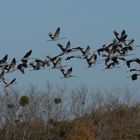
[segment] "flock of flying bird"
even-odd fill
[[[104,44],[101,48],[99,48],[95,51],[91,51],[90,45],[85,48],[79,47],[72,48],[71,45],[70,41],[67,42],[66,46],[65,46],[60,43],[56,44],[61,50],[63,52],[53,57],[48,56],[43,60],[39,58],[31,58],[32,50],[29,50],[18,62],[14,57],[10,63],[7,62],[8,57],[7,53],[0,61],[0,66],[1,70],[0,77],[1,82],[4,83],[5,87],[7,87],[13,84],[16,84],[16,78],[13,79],[9,81],[5,78],[5,74],[13,72],[17,70],[18,70],[23,74],[25,73],[25,69],[29,68],[28,67],[32,68],[31,71],[34,70],[38,70],[42,69],[46,67],[50,67],[52,65],[51,69],[56,69],[60,70],[63,75],[63,78],[76,77],[75,75],[72,75],[72,72],[73,68],[71,67],[67,69],[64,68],[68,66],[66,65],[62,65],[62,60],[64,60],[63,56],[67,54],[71,54],[71,52],[75,52],[79,51],[81,55],[71,55],[66,57],[65,60],[66,61],[73,59],[81,59],[86,61],[88,66],[88,68],[94,67],[96,64],[100,64],[101,63],[97,58],[100,56],[102,56],[104,64],[105,64],[105,69],[110,69],[119,67],[120,61],[124,61],[129,69],[130,72],[135,72],[129,76],[133,79],[131,80],[137,80],[137,79],[140,74],[140,69],[132,68],[132,63],[137,63],[139,67],[140,63],[140,58],[126,59],[126,56],[132,55],[133,54],[128,52],[132,52],[135,48],[134,43],[134,39],[128,39],[128,35],[126,33],[124,29],[122,32],[113,31],[115,38],[112,42],[108,44]],[[48,40],[48,42],[53,41],[57,41],[63,39],[67,39],[64,37],[60,37],[60,27],[58,27],[54,33],[49,33],[50,40]],[[28,61],[30,60],[34,60],[32,62]]]

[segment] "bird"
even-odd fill
[[[15,71],[16,69],[16,59],[14,57],[11,62],[6,69],[8,71],[6,73]]]
[[[129,69],[130,67],[130,63],[135,62],[139,64],[140,64],[140,59],[138,58],[133,58],[135,59],[127,60],[126,63],[128,67]]]
[[[111,55],[115,55],[116,53],[120,55],[122,55],[120,49],[121,49],[123,48],[122,44],[118,43],[116,43],[108,47],[109,49],[108,55],[111,56]]]
[[[6,62],[8,58],[8,54],[6,54],[0,61],[0,67],[3,67],[7,66],[7,62]]]
[[[98,56],[99,54],[100,56],[101,52],[104,52],[110,55],[114,54],[113,55],[117,52],[115,51],[119,51],[116,49],[120,47],[121,49],[122,47],[122,45],[115,40],[112,40],[114,41],[108,44],[104,44],[101,48],[97,49]],[[103,55],[104,55],[104,54],[103,53]]]
[[[91,55],[88,57],[87,55],[86,60],[89,66],[88,67],[88,68],[94,66],[96,64],[97,60],[97,55],[95,53]]]
[[[35,59],[35,61],[37,64],[38,65],[41,67],[45,67],[45,65],[50,66],[49,61],[47,59],[41,60],[43,59]]]
[[[115,67],[116,65],[116,63],[114,62],[109,63],[111,64],[106,64],[106,68],[104,69],[111,69]]]
[[[72,71],[72,67],[67,70],[62,69],[64,68],[60,69],[60,70],[64,76],[63,78],[66,78],[75,77],[77,76],[71,75]]]
[[[132,75],[127,77],[127,78],[132,77],[130,78],[134,81],[138,79],[138,77],[140,74],[135,73],[133,74]]]
[[[125,48],[124,46],[121,50],[121,54],[124,56],[127,56],[129,51],[129,47],[127,45]]]
[[[43,67],[44,69],[45,65],[50,66],[49,61],[47,59],[41,60],[43,59],[36,58],[35,61],[30,63],[29,65],[33,67],[33,70],[38,70],[42,68]]]
[[[3,83],[5,84],[5,87],[8,87],[13,84],[16,84],[15,80],[16,82],[16,78],[14,78],[14,79],[10,81],[5,81],[7,80],[3,79]]]
[[[101,52],[107,52],[108,54],[109,50],[108,46],[104,44],[101,48],[97,49],[98,56],[99,55],[101,55]]]
[[[125,42],[128,35],[126,33],[124,29],[121,33],[118,33],[115,29],[113,32],[115,36],[119,42],[123,42],[124,43]]]
[[[21,60],[23,62],[27,63],[27,61],[28,61],[31,54],[32,54],[32,50],[29,50],[23,57]]]
[[[62,44],[58,43],[57,46],[62,50],[63,54],[73,52],[77,50],[77,48],[71,48],[71,44],[70,41],[68,41],[66,46],[65,48]]]
[[[125,61],[125,58],[123,57],[118,57],[120,56],[116,57],[118,56],[109,57],[109,56],[105,59],[105,63],[107,66],[109,61],[110,63],[110,60],[113,62],[118,65],[119,63],[118,59]]]
[[[56,69],[60,69],[64,67],[65,67],[67,66],[63,66],[61,65],[62,59],[60,56],[57,60],[52,62],[53,63],[53,67],[52,68]]]
[[[134,50],[134,41],[136,41],[132,38],[128,43],[126,42],[124,43],[125,45],[128,49],[130,51]]]
[[[19,69],[23,75],[25,73],[24,68],[27,68],[28,66],[26,62],[24,62],[20,64],[17,66],[17,69]]]
[[[48,55],[46,56],[48,60],[48,62],[52,61],[50,62],[55,62],[59,59],[62,54],[60,54],[53,57],[51,57]]]
[[[90,53],[90,46],[89,45],[85,48],[77,47],[76,49],[80,50],[84,57],[86,58]]]
[[[60,37],[62,38],[58,37],[60,36],[60,27],[58,27],[53,35],[51,32],[48,34],[51,40],[47,40],[50,41],[56,41],[60,39],[64,39],[66,38],[64,37]]]
[[[8,54],[6,54],[0,61],[0,63],[3,62],[7,61],[8,57]]]
[[[32,62],[28,65],[32,66],[33,69],[31,70],[40,70],[41,68],[37,63],[35,64]]]

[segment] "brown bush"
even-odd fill
[[[5,90],[0,96],[0,134],[0,140],[50,140],[140,140],[140,104],[131,101],[132,96],[127,97],[125,92],[125,98],[124,102],[121,94],[120,98],[114,91],[107,93],[102,93],[99,89],[98,91],[94,91],[92,95],[86,88],[77,88],[71,91],[70,95],[68,97],[68,92],[61,88],[57,89],[53,88],[49,85],[44,93],[39,92],[33,87],[26,92],[26,97],[29,97],[30,101],[27,101],[25,106],[20,105],[21,96],[19,91],[14,89],[9,90]],[[60,102],[60,98],[62,103],[54,104],[54,99]]]

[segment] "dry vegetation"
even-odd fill
[[[68,92],[65,88],[55,88],[48,83],[45,91],[39,91],[32,86],[26,92],[23,96],[18,90],[11,88],[5,89],[0,95],[0,140],[140,140],[140,104],[136,103],[132,95],[128,89],[122,90],[113,90],[109,91],[93,90],[89,91],[86,87],[81,87],[72,90]]]

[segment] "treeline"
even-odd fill
[[[73,89],[69,91],[64,87],[55,87],[49,83],[48,83],[45,91],[40,91],[33,86],[32,86],[27,90],[23,94],[23,92],[13,88],[4,88],[0,95],[0,140],[140,140],[140,105],[137,97],[137,103],[132,90],[126,89],[115,89],[103,91],[101,90],[92,90],[82,86],[78,88]]]

